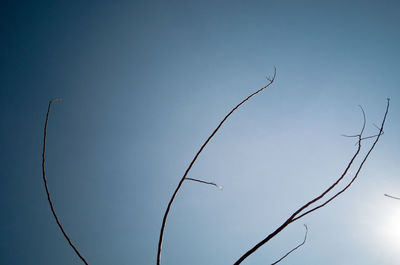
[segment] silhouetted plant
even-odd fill
[[[386,108],[380,127],[376,126],[379,131],[376,135],[368,136],[364,137],[363,135],[366,123],[365,113],[361,106],[363,117],[363,125],[359,134],[353,135],[345,135],[343,136],[357,138],[357,150],[347,164],[343,172],[338,179],[319,195],[306,203],[297,210],[284,222],[271,233],[242,255],[233,265],[237,265],[241,263],[258,249],[282,231],[290,224],[323,207],[336,198],[350,187],[357,178],[361,170],[367,159],[382,135],[384,126],[388,112],[390,100],[388,98]],[[171,197],[168,204],[163,217],[161,227],[159,238],[157,254],[157,265],[161,265],[161,258],[163,238],[168,215],[176,196],[185,180],[194,181],[200,183],[214,186],[221,189],[223,187],[213,182],[186,177],[200,154],[209,142],[232,113],[247,101],[271,85],[275,81],[276,73],[275,68],[273,78],[267,78],[268,84],[248,96],[237,105],[226,115],[199,149],[180,180]],[[57,224],[63,235],[80,259],[87,265],[88,263],[72,242],[66,233],[57,216],[49,192],[45,170],[45,164],[46,142],[48,120],[51,108],[53,102],[60,101],[60,98],[50,100],[48,106],[44,128],[43,144],[42,163],[43,180],[50,208]],[[323,202],[320,202],[324,197],[340,183],[341,183],[356,159],[359,155],[361,150],[361,144],[365,139],[376,138],[359,163],[353,178],[348,182],[346,186],[332,195]],[[273,265],[278,263],[300,247],[306,242],[308,231],[308,227],[304,225],[306,230],[303,242],[298,245],[272,264]],[[385,194],[387,196],[396,199],[400,199],[396,197]],[[316,206],[311,206],[318,203],[320,203]]]
[[[237,265],[241,263],[249,256],[255,252],[255,251],[274,237],[290,224],[298,220],[329,203],[349,188],[351,184],[355,181],[368,157],[383,133],[383,129],[389,107],[389,99],[387,99],[387,107],[380,127],[378,127],[379,131],[378,134],[371,136],[363,137],[366,121],[364,110],[361,108],[363,116],[363,125],[360,133],[356,135],[344,135],[347,137],[354,137],[358,139],[357,144],[358,147],[355,153],[345,168],[341,176],[329,187],[319,195],[305,204],[296,211],[282,224],[265,238],[241,256],[233,265]],[[174,191],[163,216],[159,238],[157,257],[157,265],[161,265],[161,257],[163,237],[167,218],[171,207],[177,194],[181,187],[183,182],[188,179],[187,176],[193,165],[202,151],[216,133],[231,114],[243,104],[251,98],[268,87],[274,82],[276,75],[276,68],[272,78],[266,78],[269,82],[268,84],[250,95],[233,108],[222,120],[200,148],[189,165]],[[362,141],[371,138],[376,138],[372,145],[360,163],[354,177],[351,180],[346,186],[324,202],[319,205],[309,209],[311,205],[317,203],[322,199],[337,185],[341,182],[348,172],[353,163],[360,153]],[[297,248],[304,244],[304,242],[274,263],[279,262]]]
[[[357,145],[357,149],[355,153],[345,168],[341,176],[329,187],[318,196],[308,202],[301,207],[292,214],[288,219],[265,238],[241,256],[234,264],[235,265],[239,264],[252,254],[259,248],[282,231],[285,228],[290,224],[296,221],[313,212],[318,209],[323,207],[336,198],[341,194],[348,189],[357,178],[361,170],[367,159],[379,140],[381,135],[383,134],[383,130],[389,108],[390,99],[387,99],[387,104],[386,109],[378,134],[373,136],[363,137],[363,134],[365,127],[366,122],[364,110],[361,108],[363,115],[364,122],[360,133],[356,135],[348,136],[349,137],[354,137],[358,138]],[[320,201],[326,195],[337,185],[341,182],[348,172],[348,171],[359,154],[361,149],[361,144],[363,140],[372,138],[375,137],[375,140],[362,159],[358,167],[354,176],[348,184],[324,202],[307,210],[311,205]]]

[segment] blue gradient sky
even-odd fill
[[[3,2],[1,10],[1,45],[0,112],[1,118],[0,263],[10,265],[42,264],[47,265],[81,264],[60,233],[48,206],[41,178],[41,151],[43,127],[48,100],[54,97],[62,97],[63,101],[55,105],[49,121],[47,164],[48,180],[56,210],[65,228],[90,264],[155,264],[158,236],[162,215],[173,190],[196,151],[226,113],[243,98],[266,83],[265,77],[277,67],[276,83],[233,114],[201,155],[189,176],[215,182],[226,187],[221,191],[209,186],[187,181],[178,196],[168,221],[164,244],[163,265],[230,264],[284,221],[293,211],[319,193],[337,178],[355,150],[354,140],[339,135],[357,133],[362,126],[362,117],[357,105],[361,103],[367,114],[367,135],[376,133],[373,123],[380,123],[388,96],[392,99],[385,133],[354,185],[342,196],[326,207],[289,226],[286,230],[242,264],[270,264],[303,239],[303,222],[309,226],[308,242],[281,264],[337,264],[390,265],[400,264],[400,203],[382,196],[385,192],[400,196],[399,160],[400,92],[400,4],[396,1],[126,1],[64,1],[13,1]]]

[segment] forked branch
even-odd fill
[[[49,203],[51,211],[57,224],[59,228],[71,247],[83,262],[87,265],[88,265],[87,261],[85,259],[75,246],[71,241],[69,237],[65,231],[58,218],[53,205],[50,195],[47,183],[47,180],[45,170],[45,161],[46,145],[47,129],[48,121],[52,103],[55,102],[61,101],[61,99],[60,98],[56,98],[49,101],[44,128],[43,144],[42,161],[42,170],[43,180],[47,196],[47,199]]]
[[[276,67],[274,70],[274,74],[272,78],[267,77],[268,83],[263,87],[251,94],[232,109],[222,120],[207,139],[200,148],[189,165],[174,191],[165,211],[162,222],[160,232],[158,245],[157,256],[157,265],[161,265],[161,256],[163,239],[167,218],[171,207],[177,194],[186,178],[193,165],[196,161],[198,157],[205,147],[214,136],[223,124],[235,110],[239,108],[243,104],[251,98],[259,93],[268,87],[274,82],[276,75]]]
[[[387,104],[385,113],[378,133],[375,140],[362,160],[358,167],[356,172],[354,176],[351,180],[345,187],[335,194],[325,202],[309,210],[306,209],[313,204],[319,201],[326,195],[336,186],[341,182],[348,172],[348,171],[359,154],[361,149],[361,142],[365,139],[371,138],[369,137],[363,138],[362,135],[364,131],[365,127],[365,114],[362,108],[361,109],[363,114],[364,122],[360,134],[349,137],[358,137],[358,146],[356,152],[350,160],[342,174],[335,182],[318,196],[308,202],[301,207],[296,211],[282,224],[278,228],[257,244],[252,248],[242,255],[234,264],[235,265],[239,264],[252,254],[259,248],[282,231],[286,227],[293,222],[300,219],[305,216],[322,207],[326,205],[348,189],[358,176],[361,170],[367,159],[382,135],[384,126],[388,112],[390,103],[390,99],[387,99]],[[307,212],[300,213],[304,211]]]

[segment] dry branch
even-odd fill
[[[42,162],[42,170],[43,180],[47,196],[47,199],[49,203],[51,211],[57,224],[59,228],[71,247],[83,262],[87,265],[88,265],[87,261],[85,259],[75,246],[71,241],[69,237],[65,231],[58,218],[53,205],[50,195],[47,183],[47,180],[45,170],[45,162],[46,144],[47,130],[48,120],[51,108],[52,103],[55,102],[61,101],[61,99],[60,98],[56,98],[49,101],[45,122],[44,129],[43,143]]]
[[[387,104],[385,113],[378,133],[375,140],[366,154],[359,165],[354,177],[351,180],[345,187],[335,194],[325,202],[301,214],[301,212],[305,210],[310,206],[320,200],[339,183],[341,182],[351,166],[359,154],[361,149],[361,142],[370,137],[364,138],[362,137],[365,127],[365,114],[362,108],[361,109],[363,114],[364,120],[363,126],[361,130],[360,134],[350,137],[358,137],[358,147],[356,152],[353,156],[340,177],[329,187],[320,195],[306,203],[296,211],[281,225],[274,231],[261,241],[252,248],[242,255],[233,265],[237,265],[244,261],[247,257],[254,253],[255,251],[274,237],[290,224],[295,221],[301,218],[326,205],[348,189],[358,176],[363,166],[376,144],[379,140],[382,134],[389,108],[390,99],[387,99]]]
[[[217,188],[222,190],[223,188],[224,187],[213,182],[204,181],[199,179],[192,178],[188,178],[187,176],[186,180],[189,180],[205,184],[211,185],[217,187]]]
[[[177,194],[186,178],[193,165],[196,161],[198,157],[205,147],[214,136],[223,124],[233,112],[252,97],[262,91],[268,87],[274,82],[276,75],[276,67],[274,70],[274,74],[272,78],[268,77],[267,76],[268,84],[251,94],[232,109],[222,120],[207,139],[200,148],[189,165],[174,191],[166,209],[163,218],[161,226],[158,245],[157,256],[157,265],[161,265],[161,256],[163,239],[167,218],[171,207]]]

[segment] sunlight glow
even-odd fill
[[[382,224],[378,228],[378,232],[380,232],[381,236],[381,240],[385,240],[387,242],[382,242],[386,246],[391,249],[395,251],[400,251],[400,203],[399,206],[396,210],[396,208],[392,209],[392,211],[387,211],[383,217]]]
[[[360,222],[360,243],[368,248],[368,252],[374,257],[382,260],[382,264],[387,262],[396,264],[400,264],[400,201],[386,197],[382,193],[381,197],[374,196],[369,201],[364,204],[365,208],[361,211],[361,215],[357,216],[358,220],[362,220],[362,225]],[[388,190],[390,188],[381,188],[384,190]]]

